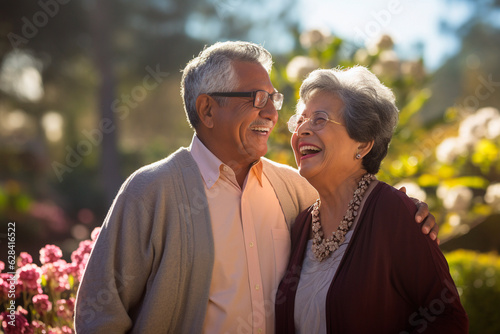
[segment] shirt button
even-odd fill
[[[255,287],[256,290],[259,290],[260,289],[260,285],[258,284],[256,284]]]
[[[250,242],[249,245],[250,247],[254,247],[254,243],[252,242]]]
[[[263,332],[262,328],[259,328],[258,331],[258,333],[262,333]]]

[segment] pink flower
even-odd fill
[[[42,271],[47,281],[49,286],[53,287],[56,291],[61,292],[70,289],[69,280],[67,272],[69,264],[64,260],[58,260],[51,263],[44,264],[42,267]]]
[[[66,271],[67,275],[71,275],[72,276],[76,279],[78,279],[79,275],[79,265],[76,263],[72,263],[74,262],[70,263],[66,266]]]
[[[32,328],[34,329],[36,333],[45,333],[46,331],[46,324],[41,321],[37,320],[33,320],[31,324]]]
[[[34,307],[37,313],[43,315],[52,310],[52,304],[49,300],[49,299],[48,295],[44,294],[40,294],[33,296],[32,300]]]
[[[10,287],[10,282],[12,281],[7,280],[12,278],[12,275],[5,273],[1,273],[0,276],[0,299],[1,301],[6,300],[9,293]]]
[[[0,261],[0,272],[4,270],[5,268],[5,263],[2,261]]]
[[[80,281],[84,270],[91,252],[94,243],[90,240],[85,240],[80,242],[78,249],[73,252],[71,256],[72,262],[78,266],[78,277],[76,277],[78,281]]]
[[[72,334],[75,332],[68,326],[63,326],[60,328],[57,327],[49,329],[48,334]]]
[[[74,333],[72,329],[68,326],[64,326],[61,328],[63,333],[66,334],[72,334]]]
[[[40,262],[43,264],[50,263],[54,262],[58,260],[62,257],[62,253],[61,249],[57,246],[53,245],[46,245],[45,247],[40,250]]]
[[[33,262],[32,256],[29,253],[25,252],[21,252],[17,260],[17,265],[18,267],[22,267],[27,264],[29,264]]]
[[[96,227],[91,233],[91,240],[95,242],[101,230],[101,227]]]
[[[72,310],[74,309],[76,299],[73,297],[71,297],[67,299],[67,303],[69,308]]]
[[[82,241],[81,241],[78,248],[72,253],[71,257],[72,261],[78,264],[81,264],[85,259],[85,254],[90,254],[91,251],[93,247],[93,242],[90,240],[84,240]]]
[[[29,291],[37,293],[42,293],[41,284],[41,278],[42,271],[39,267],[34,264],[27,264],[17,270],[18,278],[18,283],[22,284],[23,288]]]
[[[17,311],[13,314],[6,312],[4,312],[0,315],[2,328],[5,334],[22,334],[33,333],[26,318]],[[14,320],[14,327],[10,324]]]
[[[25,317],[29,316],[28,315],[28,311],[24,308],[22,306],[18,306],[17,309],[18,312]]]
[[[16,292],[16,299],[20,297],[22,292],[24,291],[24,285],[22,281],[18,279],[17,278],[17,283],[15,288]],[[42,292],[41,288],[36,292],[40,293]]]
[[[71,320],[73,316],[74,304],[74,298],[69,298],[72,300],[68,300],[62,299],[56,301],[56,313],[58,318],[62,319]]]

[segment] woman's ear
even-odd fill
[[[196,110],[199,118],[201,122],[205,127],[209,128],[213,128],[214,125],[213,108],[217,103],[213,98],[206,94],[202,94],[197,97],[196,102]]]
[[[357,155],[358,153],[361,157],[361,158],[367,155],[371,150],[374,144],[374,140],[372,140],[368,142],[360,142],[358,146],[358,148]]]

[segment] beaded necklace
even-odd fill
[[[366,173],[359,182],[357,188],[354,192],[353,198],[350,202],[346,213],[336,231],[332,232],[332,236],[325,239],[322,229],[319,214],[319,210],[321,203],[320,198],[314,203],[312,211],[312,223],[313,241],[312,250],[317,260],[321,261],[329,257],[331,253],[338,249],[340,245],[344,242],[346,233],[348,232],[351,227],[354,220],[358,213],[358,210],[364,194],[371,182],[375,178],[373,174]]]

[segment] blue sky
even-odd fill
[[[423,54],[426,67],[433,70],[457,51],[460,45],[458,40],[452,36],[443,34],[439,28],[441,19],[445,17],[447,21],[457,25],[464,21],[470,13],[470,5],[463,2],[451,2],[440,0],[359,0],[350,1],[329,0],[299,0],[299,14],[302,30],[308,30],[314,28],[327,28],[340,37],[349,39],[359,44],[373,40],[380,33],[389,33],[393,38],[399,55],[405,58],[416,58],[421,54],[416,45],[420,42],[423,46]]]

